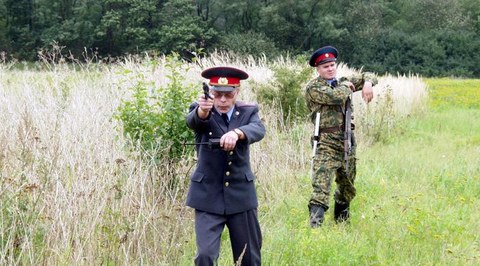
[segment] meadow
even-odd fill
[[[174,166],[142,158],[140,153],[130,149],[132,143],[122,133],[122,124],[113,118],[122,100],[132,97],[129,88],[139,79],[151,81],[159,88],[168,84],[169,78],[165,60],[127,58],[114,64],[72,65],[52,60],[44,62],[42,70],[25,68],[20,71],[5,62],[0,67],[0,265],[192,265],[195,248],[192,210],[184,206],[188,178],[194,166],[194,158],[186,158]],[[307,204],[310,193],[310,136],[314,127],[306,120],[290,125],[283,124],[277,108],[262,105],[261,114],[267,128],[266,138],[252,147],[252,159],[260,205],[259,214],[264,238],[261,258],[264,265],[478,265],[480,261],[480,213],[475,209],[479,204],[480,155],[479,80],[426,79],[416,76],[382,76],[375,90],[375,101],[367,105],[354,94],[356,132],[359,144],[357,185],[358,195],[352,204],[352,221],[346,225],[336,225],[329,210],[324,227],[314,230],[309,227]],[[290,58],[282,58],[272,61],[217,54],[179,69],[186,85],[200,89],[202,69],[217,65],[232,65],[250,72],[250,81],[243,86],[241,96],[242,100],[255,101],[254,84],[266,84],[273,79],[272,68],[280,66],[299,70],[305,66]],[[225,230],[219,265],[232,265],[228,236]],[[340,63],[339,73],[346,74],[357,70]],[[178,183],[171,187],[172,177]]]

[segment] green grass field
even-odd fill
[[[425,79],[431,89],[430,107],[431,106],[436,109],[441,108],[449,109],[455,107],[463,109],[468,108],[480,109],[480,81],[473,79],[452,79],[442,78],[440,79]]]

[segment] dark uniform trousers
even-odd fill
[[[216,265],[219,254],[221,239],[221,235],[226,225],[230,233],[230,239],[235,263],[241,261],[240,265],[249,266],[254,266],[261,265],[261,257],[260,253],[262,241],[262,237],[256,209],[252,209],[244,212],[228,215],[220,215],[202,211],[195,210],[195,225],[197,248],[197,254],[195,258],[195,265],[201,266]]]

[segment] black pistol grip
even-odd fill
[[[209,139],[208,143],[209,148],[213,149],[218,148],[220,148],[220,139],[218,138],[214,138],[216,139]]]
[[[212,98],[209,93],[210,88],[209,87],[204,81],[203,83],[203,90],[205,97],[205,99],[209,99],[208,98],[212,99]]]

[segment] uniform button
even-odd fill
[[[224,174],[227,176],[231,175],[230,174],[230,172],[228,171]]]
[[[209,132],[208,135],[210,135],[210,136],[214,134],[211,132]]]
[[[229,186],[229,182],[225,182],[225,186],[228,187]]]
[[[232,163],[232,161],[230,161],[229,160],[228,165],[231,165]]]
[[[229,155],[233,155],[233,151],[231,151],[230,150]]]

